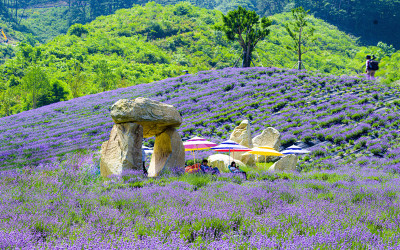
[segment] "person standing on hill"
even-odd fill
[[[373,60],[375,59],[375,56],[371,57],[371,55],[367,55],[366,58],[366,67],[367,79],[375,79],[375,71],[379,69],[378,62]]]

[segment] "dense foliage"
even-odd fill
[[[26,18],[21,22],[30,29],[35,39],[39,42],[44,43],[54,38],[59,35],[66,34],[68,30],[71,25],[66,17],[68,17],[68,7],[65,6],[46,8],[32,8],[25,11]]]
[[[306,10],[310,9],[315,16],[323,19],[339,27],[339,29],[360,37],[363,42],[374,45],[380,41],[400,47],[400,35],[392,30],[396,30],[400,18],[397,14],[400,9],[400,0],[374,0],[366,2],[359,0],[338,1],[334,0],[183,0],[155,0],[156,4],[171,5],[183,2],[189,2],[197,6],[213,10],[219,10],[225,13],[240,6],[254,11],[261,16],[266,16],[289,11],[293,8],[303,6]],[[66,29],[71,25],[75,23],[86,23],[91,21],[100,16],[109,15],[122,8],[130,8],[134,5],[145,5],[149,0],[67,0],[63,2],[63,15],[55,15],[58,10],[50,9],[54,6],[60,7],[59,1],[53,0],[2,0],[0,3],[0,15],[17,24],[24,24],[43,42],[48,40],[56,34],[65,34]],[[54,21],[45,25],[37,23],[39,21],[52,20]],[[28,12],[40,12],[43,14],[38,17]],[[48,25],[52,27],[50,33],[43,28]],[[36,7],[41,7],[45,6],[51,8],[44,10]],[[54,16],[60,16],[56,19],[53,19]],[[28,17],[28,22],[23,21]]]
[[[310,9],[315,16],[323,19],[339,27],[340,29],[360,37],[365,41],[369,41],[370,44],[376,44],[380,41],[384,41],[385,43],[392,44],[396,47],[400,47],[400,36],[399,32],[393,32],[394,30],[398,30],[398,23],[400,23],[400,15],[398,15],[400,8],[400,0],[372,0],[368,1],[358,0],[339,1],[333,0],[294,0],[297,6],[302,6],[306,9]]]
[[[34,49],[25,43],[20,44],[16,58],[8,61],[1,66],[3,91],[11,87],[13,93],[7,113],[4,104],[0,102],[2,115],[19,112],[31,108],[32,96],[21,92],[20,84],[32,65],[37,64],[48,77],[50,86],[56,82],[70,94],[62,100],[112,89],[146,83],[179,75],[186,69],[191,73],[214,68],[218,69],[233,66],[240,58],[241,50],[239,44],[230,42],[224,37],[223,33],[212,29],[213,25],[221,22],[221,13],[198,8],[186,3],[165,7],[151,3],[143,7],[137,6],[131,9],[118,10],[114,15],[99,18],[86,25],[76,24],[69,28],[68,33]],[[311,18],[308,24],[315,28],[316,43],[303,59],[306,69],[336,74],[357,74],[364,70],[364,56],[374,51],[382,57],[386,56],[382,49],[377,47],[371,48],[359,47],[355,40],[319,19]],[[272,66],[292,68],[297,62],[296,53],[285,48],[292,40],[283,25],[290,20],[290,14],[281,14],[271,17],[274,24],[270,26],[271,32],[267,39],[259,42],[253,54],[253,66]],[[51,91],[53,87],[46,88]]]

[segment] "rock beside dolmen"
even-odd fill
[[[295,155],[291,154],[290,155],[286,155],[272,165],[269,169],[269,171],[295,171],[298,159],[299,158]]]
[[[274,148],[275,150],[279,152],[281,144],[281,135],[278,130],[272,127],[269,127],[262,131],[262,133],[253,138],[252,142],[254,146],[254,147],[267,146]],[[262,156],[258,156],[258,162],[263,162],[267,161],[268,162],[273,161],[277,159],[277,157],[271,156],[266,156],[268,157]]]
[[[241,145],[249,148],[253,148],[252,138],[251,136],[250,125],[248,120],[243,120],[233,131],[231,134],[230,139],[231,140]],[[233,152],[235,153],[231,153],[231,157],[244,163],[249,166],[255,166],[255,156],[253,155],[242,155],[247,152]]]
[[[101,175],[105,177],[112,175],[119,175],[125,170],[131,169],[142,171],[142,139],[155,136],[155,141],[154,150],[148,171],[148,176],[153,177],[158,176],[163,169],[169,169],[173,167],[180,167],[184,168],[185,158],[185,150],[180,136],[176,130],[182,122],[182,118],[174,106],[155,101],[147,98],[140,97],[133,100],[121,99],[111,106],[111,117],[115,123],[111,132],[109,140],[103,143],[101,149],[101,160],[100,165]]]
[[[278,130],[272,127],[269,127],[263,130],[262,133],[252,138],[251,133],[249,120],[243,120],[233,131],[230,136],[230,140],[234,141],[239,144],[246,147],[250,148],[264,146],[268,146],[273,148],[277,151],[281,150],[280,149],[281,143],[281,135]],[[241,161],[249,166],[255,166],[255,162],[275,161],[279,157],[271,156],[266,157],[261,155],[257,156],[251,155],[244,155],[245,152],[235,152],[230,156],[237,160]]]
[[[281,142],[281,135],[278,130],[272,127],[269,127],[262,131],[262,133],[253,138],[252,142],[255,147],[264,146],[268,146],[273,148],[278,151],[280,150]]]

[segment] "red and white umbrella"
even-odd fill
[[[185,151],[191,151],[193,155],[194,159],[194,163],[195,161],[195,156],[194,151],[201,150],[209,149],[213,147],[217,146],[217,144],[206,140],[206,139],[199,137],[195,137],[193,138],[188,140],[183,143],[184,147],[185,147]]]
[[[218,144],[208,141],[206,139],[199,137],[195,137],[193,138],[188,140],[183,143],[184,147],[185,147],[185,151],[189,151],[200,150],[208,149],[217,146]]]

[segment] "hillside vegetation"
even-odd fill
[[[297,70],[283,70],[275,68],[260,68],[238,69],[229,68],[222,70],[200,72],[195,75],[186,75],[150,84],[129,87],[74,99],[66,102],[61,102],[0,119],[0,160],[3,169],[62,158],[68,152],[87,152],[91,150],[98,150],[102,142],[107,140],[113,123],[109,115],[109,107],[118,100],[124,98],[132,99],[141,96],[175,105],[183,117],[183,123],[179,129],[182,136],[187,137],[198,135],[217,142],[227,139],[235,126],[245,119],[250,119],[253,136],[272,125],[282,133],[282,146],[287,147],[300,140],[314,153],[309,157],[305,157],[301,165],[302,169],[327,168],[336,168],[342,164],[363,167],[379,168],[391,172],[399,172],[397,148],[399,144],[398,132],[400,117],[399,111],[399,88],[390,88],[381,84],[352,77],[337,77]],[[205,151],[200,157],[208,156],[212,151]]]
[[[268,16],[289,11],[294,7],[302,6],[306,9],[310,9],[315,16],[335,25],[340,29],[361,38],[361,42],[375,46],[380,41],[400,47],[400,38],[397,32],[391,32],[397,29],[400,18],[397,14],[400,10],[400,0],[377,0],[369,1],[368,4],[360,0],[337,1],[329,0],[187,0],[155,0],[156,4],[167,5],[173,5],[182,2],[189,2],[194,5],[212,10],[218,10],[225,13],[240,6],[254,11],[261,16]],[[9,13],[19,13],[18,17],[29,18],[28,22],[17,20],[31,29],[38,38],[43,42],[48,40],[53,37],[58,31],[61,35],[71,25],[75,23],[86,23],[91,21],[100,16],[104,16],[112,14],[119,9],[124,8],[130,8],[134,5],[145,5],[149,0],[78,0],[61,2],[64,4],[63,15],[57,19],[53,19],[52,24],[46,21],[53,18],[57,8],[52,8],[52,6],[57,6],[60,1],[48,0],[17,0],[5,5]],[[33,11],[41,12],[40,16],[33,16],[28,12]],[[44,28],[50,26],[50,32]],[[43,7],[43,11],[38,8],[38,6]],[[46,24],[37,24],[43,22]]]
[[[57,37],[48,43],[35,48],[21,43],[16,59],[8,60],[1,68],[3,72],[3,90],[10,89],[2,99],[2,115],[12,114],[32,108],[32,94],[26,95],[22,85],[30,80],[25,76],[34,69],[41,71],[48,83],[39,96],[37,106],[42,106],[57,101],[108,90],[150,82],[180,75],[184,69],[191,73],[214,68],[218,69],[241,65],[240,58],[241,51],[238,45],[227,41],[223,34],[212,29],[213,24],[220,22],[221,12],[202,9],[186,3],[165,7],[150,2],[145,6],[136,6],[131,9],[118,10],[114,15],[100,17],[86,25],[76,24],[70,28],[67,35]],[[304,55],[304,63],[307,69],[334,74],[357,74],[364,70],[364,55],[374,50],[383,57],[387,55],[380,47],[373,48],[359,47],[354,39],[319,19],[311,18],[310,23],[315,27],[317,40],[315,45],[309,53]],[[272,16],[274,24],[271,28],[271,33],[265,41],[260,42],[255,52],[253,61],[255,66],[270,66],[292,68],[296,63],[296,55],[284,47],[291,42],[283,24],[289,19],[289,13]],[[56,93],[51,89],[65,89],[70,95]]]

